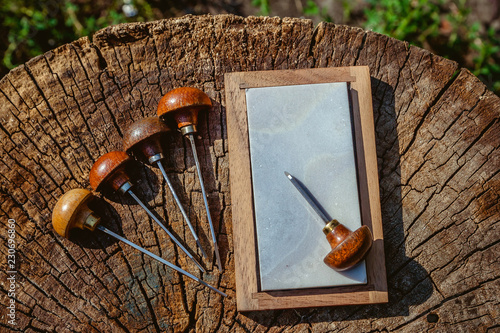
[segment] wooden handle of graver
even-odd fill
[[[325,264],[337,271],[344,271],[356,265],[365,257],[372,245],[372,234],[370,230],[367,226],[363,226],[353,232],[352,232],[341,224],[338,224],[331,232],[326,235],[326,237],[332,248],[332,250],[324,259]]]
[[[92,200],[94,196],[91,192],[85,189],[72,189],[63,195],[58,201],[54,207],[52,214],[52,224],[56,233],[68,239],[70,230],[74,228],[78,228],[82,229],[86,228],[93,231],[101,219],[88,207],[88,202]]]
[[[131,124],[126,130],[123,137],[123,147],[126,152],[132,152],[136,155],[141,154],[148,159],[153,156],[164,152],[163,151],[160,141],[165,140],[166,135],[171,129],[162,121],[157,117],[146,117]]]
[[[130,161],[133,161],[127,153],[120,151],[113,151],[103,155],[95,162],[90,171],[89,178],[90,183],[93,189],[100,192],[106,185],[115,191],[119,189],[122,185],[130,180],[125,168]]]
[[[157,113],[158,117],[163,118],[168,116],[172,116],[176,122],[179,129],[180,128],[191,125],[196,127],[198,120],[198,112],[201,110],[210,108],[212,105],[210,98],[202,91],[196,88],[190,87],[181,87],[173,90],[165,94],[161,99],[158,105]]]
[[[149,139],[138,144],[136,151],[140,151],[140,154],[146,158],[147,160],[151,157],[160,154],[164,155],[163,154],[163,148],[161,144],[161,137],[160,135],[156,135],[149,138]]]

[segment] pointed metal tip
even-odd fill
[[[203,257],[207,259],[208,259],[208,257],[201,244],[199,240],[197,239],[196,241],[197,245],[201,251]]]
[[[283,173],[290,179],[294,178],[293,177],[291,174],[286,171]]]
[[[219,271],[219,272],[223,273],[221,260],[220,255],[218,245],[215,241],[214,244],[214,249],[216,260],[216,261]]]
[[[193,257],[191,259],[193,260],[198,267],[202,273],[206,273],[206,271],[197,260]]]
[[[223,272],[222,265],[219,252],[217,248],[216,255],[216,259],[219,272],[221,273]]]
[[[216,292],[220,294],[221,296],[226,297],[227,297],[227,294],[214,287],[210,285],[204,281],[203,280],[199,280],[197,281],[204,285]]]

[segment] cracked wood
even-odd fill
[[[224,15],[180,18],[154,22],[119,25],[100,30],[91,39],[83,38],[48,52],[11,71],[0,82],[0,219],[5,231],[8,217],[17,220],[17,328],[0,321],[1,328],[28,332],[175,332],[196,331],[314,332],[441,331],[447,330],[484,332],[498,329],[499,260],[500,100],[467,70],[457,68],[457,64],[400,41],[356,28],[323,23],[316,27],[308,20],[282,18],[246,18]],[[368,65],[371,71],[387,270],[390,302],[383,305],[274,311],[242,314],[235,312],[234,259],[232,248],[231,211],[223,77],[224,72],[341,66]],[[221,275],[212,266],[203,279],[231,295],[225,299],[102,234],[78,233],[71,242],[56,235],[50,223],[51,210],[60,196],[71,188],[88,187],[88,172],[97,158],[107,152],[120,149],[124,129],[137,119],[155,114],[158,101],[164,93],[179,86],[194,86],[206,92],[215,104],[211,113],[201,117],[197,142],[225,272]],[[191,272],[196,269],[136,204],[121,197],[95,208],[107,226],[140,245]],[[180,135],[173,135],[167,147],[167,170],[205,247],[211,246],[202,197],[188,145]],[[139,167],[137,191],[191,249],[197,248],[157,168]],[[0,292],[7,301],[5,263],[0,273]],[[6,263],[7,246],[1,246],[2,262]],[[6,313],[6,301],[0,303],[1,313]],[[2,232],[0,237],[5,245],[8,233]]]

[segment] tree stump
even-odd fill
[[[466,69],[459,69],[456,63],[391,38],[357,28],[321,23],[315,28],[310,20],[279,18],[220,16],[191,16],[154,22],[118,25],[101,30],[90,39],[85,37],[35,58],[12,71],[0,81],[1,209],[1,329],[26,332],[90,332],[271,331],[304,332],[433,331],[482,332],[498,330],[499,260],[500,100]],[[230,191],[223,76],[225,72],[343,66],[368,65],[371,71],[389,297],[389,304],[240,313],[236,311]],[[225,271],[220,275],[212,259],[202,278],[230,295],[226,299],[100,232],[78,232],[69,240],[59,237],[51,226],[51,211],[60,195],[75,187],[89,188],[88,174],[97,157],[109,151],[120,150],[123,130],[138,118],[155,115],[158,101],[165,92],[180,86],[193,86],[204,90],[214,102],[213,111],[201,116],[197,144]],[[198,270],[138,206],[125,197],[102,198],[96,210],[107,227],[193,273]],[[210,235],[191,150],[180,134],[171,136],[167,148],[167,170],[206,248],[211,248]],[[137,193],[167,222],[170,229],[192,249],[197,248],[158,169],[137,164]],[[7,323],[10,283],[7,263],[8,219],[15,220],[16,263],[15,298],[16,326]]]

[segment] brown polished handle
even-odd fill
[[[89,176],[90,184],[94,190],[99,191],[103,190],[105,186],[109,187],[115,192],[131,179],[127,174],[126,167],[132,160],[127,153],[120,151],[112,151],[101,156],[94,164],[91,169]]]
[[[131,124],[126,130],[123,137],[123,149],[128,153],[133,153],[135,157],[143,156],[148,160],[155,156],[163,156],[163,149],[161,143],[166,137],[166,135],[171,129],[162,121],[157,117],[146,117]]]
[[[66,193],[59,199],[54,208],[52,214],[52,224],[56,233],[68,239],[70,230],[76,228],[94,230],[101,220],[88,206],[88,202],[92,200],[94,196],[91,192],[85,189],[72,189]]]
[[[348,229],[343,225],[335,221],[336,226],[326,230],[331,230],[326,235],[326,237],[331,246],[332,250],[324,259],[325,264],[337,271],[343,271],[353,267],[354,266],[364,259],[372,245],[372,234],[370,230],[367,226],[362,226],[353,232]],[[330,222],[327,226],[332,224]]]
[[[163,118],[170,116],[175,120],[179,129],[188,126],[192,126],[195,132],[198,121],[198,112],[201,110],[210,108],[212,105],[210,98],[202,91],[196,88],[190,87],[181,87],[168,92],[162,97],[158,105],[157,113],[158,117]]]

